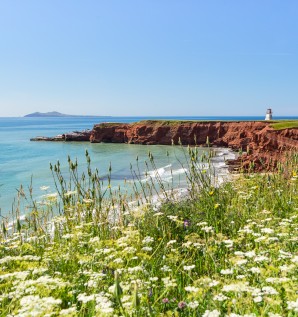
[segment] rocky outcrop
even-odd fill
[[[251,142],[249,148],[248,146],[247,152],[242,155],[235,161],[232,164],[240,166],[245,170],[264,171],[270,171],[274,170],[280,166],[284,166],[289,156],[294,153],[298,151],[298,128],[293,128],[291,129],[286,129],[277,131],[273,129],[268,129],[262,133],[258,134],[256,138]]]
[[[69,133],[63,135],[66,142],[67,141],[89,141],[91,136],[92,131],[90,130],[86,130],[82,131],[76,131]]]
[[[75,131],[68,133],[63,134],[52,137],[48,137],[40,136],[30,139],[30,141],[89,141],[91,136],[91,130],[86,130],[82,131]]]
[[[114,123],[100,123],[102,124],[95,125],[92,130],[90,138],[90,142],[95,143],[100,143],[102,142],[107,143],[131,143],[127,135],[132,128],[134,124]]]

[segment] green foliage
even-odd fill
[[[230,181],[218,186],[207,156],[199,158],[196,148],[189,148],[186,157],[186,174],[189,184],[189,193],[185,198],[177,196],[177,192],[166,189],[158,174],[153,182],[143,185],[138,173],[135,173],[134,196],[136,203],[129,202],[121,192],[111,192],[110,176],[105,186],[97,171],[91,170],[90,154],[86,153],[87,170],[80,175],[77,163],[69,159],[69,180],[65,179],[58,162],[52,169],[57,188],[57,195],[47,196],[45,208],[36,204],[23,224],[16,218],[12,229],[3,223],[0,248],[0,316],[148,316],[296,316],[298,312],[297,285],[298,263],[297,247],[298,237],[298,173],[297,155],[295,155],[274,174],[235,174]],[[159,201],[153,203],[151,194],[158,193]],[[149,153],[149,163],[154,167],[154,157]],[[60,214],[52,217],[54,207]],[[206,163],[202,169],[202,161]]]
[[[154,125],[158,124],[159,125],[177,125],[185,123],[199,123],[218,122],[234,122],[236,121],[222,120],[143,120],[132,124],[140,125],[138,124]],[[106,126],[106,123],[105,124]]]
[[[276,130],[280,130],[290,128],[298,128],[298,120],[292,121],[292,120],[290,121],[277,121],[271,124],[271,127],[275,129]]]

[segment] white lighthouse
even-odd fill
[[[265,120],[272,120],[272,109],[270,108],[268,108],[266,112]]]

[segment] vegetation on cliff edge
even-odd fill
[[[296,121],[278,121],[271,124],[272,127],[276,130],[280,130],[285,129],[298,128],[298,120],[294,120]]]

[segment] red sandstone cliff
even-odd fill
[[[293,129],[275,130],[271,128],[269,122],[217,122],[213,121],[207,122],[189,122],[183,121],[179,122],[163,121],[145,121],[131,124],[111,123],[104,123],[95,125],[91,133],[90,141],[94,143],[99,142],[126,143],[145,144],[178,144],[179,140],[184,145],[206,145],[207,141],[211,146],[228,147],[237,150],[242,150],[248,153],[241,158],[244,168],[248,168],[252,166],[256,170],[271,170],[275,168],[278,162],[283,160],[286,152],[293,150],[298,149],[298,129]]]

